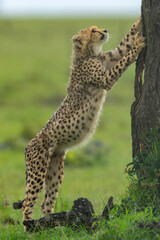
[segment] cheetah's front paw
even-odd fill
[[[134,24],[134,26],[136,30],[136,32],[138,32],[142,31],[142,20],[141,15]]]
[[[136,47],[138,53],[140,53],[142,50],[146,45],[146,37],[144,37],[142,36],[142,32],[138,32],[135,36],[134,47]]]

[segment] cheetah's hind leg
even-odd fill
[[[49,154],[46,148],[45,148],[40,145],[34,146],[36,145],[32,145],[27,147],[26,152],[26,193],[24,201],[22,205],[23,211],[23,221],[26,220],[31,220],[32,218],[32,214],[34,210],[34,206],[43,187],[48,166],[49,166],[50,158]]]
[[[53,208],[57,198],[60,185],[62,182],[64,175],[64,165],[65,153],[63,152],[57,152],[59,151],[55,152],[50,156],[50,161],[48,169],[46,174],[45,181],[45,193],[43,201],[41,207],[42,215],[45,216],[49,215],[49,214],[53,213]]]

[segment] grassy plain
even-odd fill
[[[71,39],[79,30],[91,25],[95,25],[107,29],[110,34],[110,41],[104,45],[103,51],[115,48],[136,19],[58,19],[60,20],[46,19],[24,20],[22,19],[0,19],[0,26],[0,133],[0,193],[1,199],[6,199],[11,203],[19,199],[23,199],[25,191],[25,172],[24,149],[28,142],[45,124],[59,105],[66,93],[66,88],[70,69],[71,59]],[[66,160],[65,177],[61,187],[56,207],[56,211],[63,211],[71,208],[73,200],[79,197],[86,197],[92,201],[97,213],[100,213],[107,201],[108,197],[112,195],[117,202],[120,196],[124,193],[127,182],[124,174],[124,170],[127,163],[131,161],[131,151],[130,106],[133,101],[134,63],[121,78],[113,90],[109,92],[104,106],[99,125],[95,134],[89,145],[69,153]],[[55,239],[90,239],[90,236],[84,231],[78,233],[74,233],[69,229],[59,229],[55,230],[46,231],[42,234],[33,235],[35,239],[50,239],[51,235]],[[33,239],[30,235],[24,234],[22,225],[18,226],[0,224],[0,228],[4,229],[0,239]],[[21,211],[15,212],[10,206],[6,208],[1,208],[1,219],[8,215],[22,222],[22,215]],[[39,208],[42,195],[41,195],[35,210],[34,217],[40,217],[40,213]],[[100,239],[97,235],[94,239]]]

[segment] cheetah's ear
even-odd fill
[[[80,35],[75,35],[74,37],[73,35],[72,41],[77,48],[81,49],[82,47],[82,43]]]

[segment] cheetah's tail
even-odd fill
[[[24,200],[21,201],[20,199],[19,201],[12,204],[12,207],[15,209],[21,209],[23,205]]]

